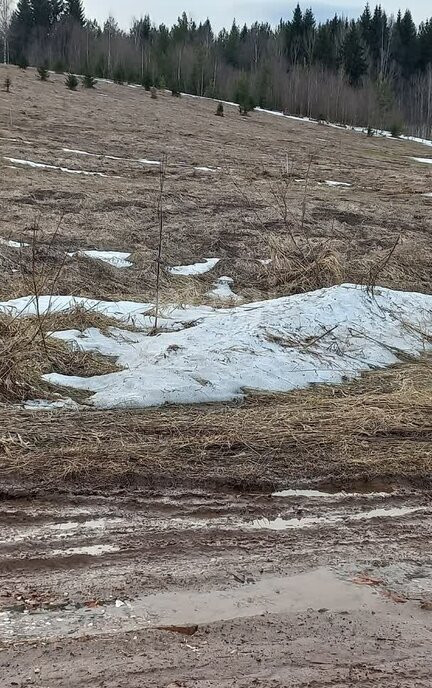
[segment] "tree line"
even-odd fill
[[[409,10],[389,17],[379,4],[372,10],[368,4],[358,19],[350,20],[336,14],[332,19],[318,24],[311,9],[294,8],[292,18],[272,28],[267,22],[241,26],[234,21],[230,29],[215,33],[209,20],[196,24],[184,12],[173,26],[155,25],[148,15],[134,20],[128,31],[121,30],[111,15],[101,27],[97,21],[86,18],[81,0],[18,0],[16,9],[2,25],[1,37],[5,59],[20,65],[44,65],[56,70],[90,74],[96,77],[139,83],[148,88],[154,86],[227,100],[245,99],[249,103],[290,113],[352,124],[386,128],[403,125],[408,132],[428,137],[432,136],[432,18],[416,26]],[[6,6],[11,0],[0,0]]]

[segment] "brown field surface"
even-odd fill
[[[94,311],[79,308],[37,319],[0,315],[0,687],[79,688],[424,688],[431,686],[432,578],[431,562],[432,370],[429,356],[403,359],[399,364],[339,386],[322,385],[285,394],[251,394],[238,403],[104,411],[91,408],[88,394],[55,389],[40,379],[45,371],[92,376],[116,370],[116,360],[74,348],[49,336],[52,330],[98,328],[105,332],[118,322]],[[0,243],[0,300],[48,293],[151,302],[155,296],[159,236],[160,164],[165,159],[160,297],[163,303],[202,303],[214,277],[228,275],[245,301],[297,293],[348,281],[432,293],[432,166],[412,159],[432,157],[432,149],[414,142],[377,137],[258,112],[242,118],[234,106],[225,105],[225,118],[215,117],[216,102],[160,92],[156,101],[141,88],[99,82],[95,90],[69,92],[58,74],[41,84],[32,68],[23,72],[10,66],[11,93],[0,92],[0,239],[30,244],[19,248]],[[60,391],[80,402],[79,410],[28,410],[23,400],[49,398]],[[130,252],[132,266],[119,269],[101,261],[67,253],[88,249]],[[198,277],[173,277],[167,268],[212,257],[221,258],[214,269]],[[7,72],[0,66],[0,85]]]

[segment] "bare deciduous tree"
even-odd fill
[[[8,56],[9,34],[12,11],[12,0],[0,0],[0,34],[2,39],[3,47],[3,60],[4,64],[8,64]]]

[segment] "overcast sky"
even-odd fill
[[[276,24],[281,17],[290,18],[297,0],[288,1],[276,0],[218,0],[208,3],[198,0],[84,0],[86,15],[101,22],[111,13],[123,28],[128,28],[132,17],[139,17],[147,13],[156,24],[163,23],[171,25],[183,11],[198,22],[209,17],[215,29],[230,26],[234,17],[240,23],[250,23],[256,20]],[[335,11],[348,17],[357,16],[362,11],[364,3],[357,0],[347,0],[333,3],[332,0],[316,1],[300,3],[303,8],[311,5],[318,20],[322,20],[334,15]],[[417,23],[432,16],[432,6],[430,0],[411,0],[409,7]],[[382,7],[389,13],[396,13],[400,6],[397,0],[381,0]],[[371,7],[377,4],[374,0],[370,0]],[[400,9],[405,10],[405,4]]]

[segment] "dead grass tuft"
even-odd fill
[[[32,413],[5,408],[0,436],[0,476],[4,479],[22,479],[39,483],[60,486],[75,485],[92,489],[112,486],[178,484],[233,486],[240,489],[260,489],[304,483],[331,484],[346,488],[358,481],[368,482],[381,481],[387,484],[408,482],[430,484],[432,463],[432,361],[427,357],[386,370],[370,373],[350,384],[337,386],[319,386],[286,394],[263,394],[251,396],[240,406],[235,404],[154,409],[133,412],[105,411],[62,412],[61,419],[51,413]]]
[[[44,373],[53,372],[69,375],[89,376],[99,375],[118,370],[117,366],[110,359],[94,353],[85,352],[77,348],[70,349],[65,343],[48,336],[44,328],[50,321],[49,317],[43,324],[34,317],[17,318],[6,314],[0,314],[0,402],[17,402],[37,398],[53,398],[53,393],[49,385],[40,378]]]
[[[300,249],[294,245],[290,239],[273,236],[269,238],[269,251],[271,259],[271,264],[261,266],[262,277],[267,289],[286,295],[300,293],[338,284],[344,281],[345,273],[339,256],[332,250],[321,243],[317,245],[309,244]]]

